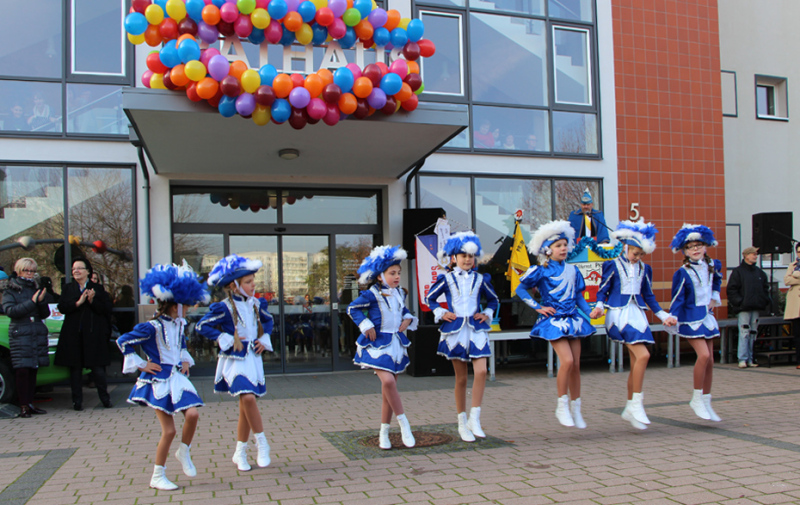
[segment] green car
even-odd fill
[[[0,314],[0,403],[10,403],[15,395],[15,383],[9,347],[9,330],[10,318]],[[69,368],[53,365],[60,330],[63,322],[47,319],[45,322],[50,332],[48,336],[48,352],[50,360],[50,366],[39,368],[37,375],[37,386],[42,386],[69,379]]]

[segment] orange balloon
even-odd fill
[[[353,93],[356,97],[361,98],[367,98],[373,90],[373,86],[372,81],[368,78],[362,76],[355,80],[353,87]]]
[[[203,21],[210,25],[216,25],[220,22],[221,16],[219,8],[212,4],[204,6],[201,13]]]
[[[286,98],[289,94],[293,88],[293,84],[291,79],[288,74],[281,73],[276,76],[273,81],[272,87],[275,93],[276,97],[281,98]]]
[[[340,96],[339,103],[339,108],[343,113],[348,114],[352,114],[357,108],[357,99],[353,94],[349,93],[345,93]]]
[[[302,74],[296,73],[295,74],[291,74],[290,77],[292,82],[293,88],[302,87],[304,86],[305,80],[304,76]]]
[[[187,33],[178,37],[177,41],[177,45],[179,46],[183,40],[190,39],[194,41],[196,41],[195,37],[188,33]]]
[[[390,31],[396,28],[399,24],[401,19],[401,15],[398,10],[393,9],[387,10],[387,20],[383,27]]]
[[[354,29],[356,34],[358,38],[364,41],[371,39],[374,33],[374,29],[372,25],[367,18],[363,18],[359,23],[355,25]]]
[[[419,64],[415,61],[407,61],[408,71],[408,73],[420,74]]]
[[[402,85],[401,90],[393,96],[400,102],[408,100],[413,94],[413,93],[409,84],[404,82]]]
[[[287,30],[294,32],[300,29],[303,23],[302,17],[297,11],[287,12],[287,14],[282,21]]]
[[[312,98],[318,97],[322,92],[324,86],[322,78],[316,74],[310,74],[305,78],[305,82],[304,86],[309,92]]]
[[[353,8],[354,4],[354,1],[352,0],[347,0],[347,8]]]
[[[242,75],[244,71],[248,69],[248,67],[246,63],[240,60],[236,60],[230,63],[229,74],[230,75],[240,80]]]
[[[160,45],[162,42],[159,25],[149,25],[144,33],[145,37],[145,41],[149,46],[154,47]]]
[[[219,83],[211,77],[206,77],[197,82],[196,91],[198,96],[204,99],[209,99],[215,96],[219,88]]]
[[[333,83],[333,75],[331,71],[326,68],[320,68],[316,73],[322,80],[323,84],[323,88],[329,84]]]
[[[184,86],[189,83],[189,79],[185,73],[185,64],[179,64],[171,69],[170,74],[170,78],[173,83],[177,86]]]

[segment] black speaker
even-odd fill
[[[792,212],[776,212],[772,213],[761,213],[752,215],[752,224],[753,246],[759,249],[761,254],[780,253],[792,253],[792,248],[793,216]]]
[[[439,326],[435,325],[420,325],[417,331],[407,333],[410,341],[411,339],[411,344],[408,349],[410,364],[407,370],[408,374],[415,377],[436,376],[449,376],[454,375],[454,370],[452,364],[445,358],[436,354],[440,337]]]
[[[424,231],[427,234],[434,234],[433,228],[439,218],[446,216],[444,209],[440,208],[419,208],[417,209],[403,209],[403,248],[408,252],[408,259],[415,259],[415,236]]]

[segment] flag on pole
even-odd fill
[[[428,293],[433,286],[440,275],[444,275],[445,269],[440,265],[437,257],[438,245],[437,235],[417,235],[415,243],[416,253],[417,282],[420,307],[423,312],[430,312],[431,310],[426,301]],[[445,298],[443,294],[438,301],[446,307]]]
[[[520,276],[530,268],[530,263],[527,249],[520,227],[521,212],[517,210],[518,218],[515,223],[515,227],[512,247],[508,265],[508,271],[506,275],[511,284],[511,293],[513,294],[520,282]]]

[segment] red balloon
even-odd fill
[[[174,90],[178,89],[178,86],[172,82],[170,75],[170,71],[169,70],[163,74],[163,82],[166,88],[170,90]]]
[[[369,106],[366,99],[358,98],[357,101],[357,106],[355,112],[352,114],[358,119],[363,119],[369,115]]]
[[[376,64],[373,63],[366,66],[362,72],[362,77],[368,78],[372,83],[374,87],[379,87],[382,74],[380,67]]]
[[[420,55],[420,47],[417,43],[409,41],[404,47],[402,51],[404,56],[406,60],[410,61],[414,61],[418,59]]]
[[[197,94],[196,87],[196,82],[192,81],[188,87],[187,85],[186,91],[187,97],[194,102],[199,102],[203,99]]]
[[[323,88],[322,97],[328,104],[338,104],[339,99],[341,96],[341,90],[339,86],[331,83],[327,85]]]
[[[219,102],[224,94],[222,92],[219,88],[213,98],[208,99],[208,104],[215,109],[218,108]]]
[[[427,39],[420,39],[417,43],[419,47],[420,51],[420,55],[423,57],[429,57],[434,55],[436,49],[435,44],[431,40]]]
[[[236,34],[243,38],[249,37],[253,29],[253,25],[249,15],[239,14],[239,16],[233,23]]]
[[[174,19],[170,18],[166,18],[160,23],[159,28],[160,34],[163,39],[169,41],[177,38],[179,34],[178,31],[178,24]]]
[[[255,101],[259,104],[269,108],[274,102],[276,98],[274,90],[269,85],[263,85],[258,88],[254,94]]]
[[[298,73],[290,74],[290,78],[292,82],[293,88],[303,87],[305,82],[305,79],[303,75]]]
[[[220,20],[218,24],[216,25],[218,30],[222,35],[226,36],[230,36],[234,35],[235,31],[233,23],[228,23],[224,21]]]
[[[225,96],[234,97],[238,97],[241,93],[241,88],[238,78],[228,75],[223,78],[220,82],[220,88]]]
[[[146,58],[146,62],[147,68],[155,73],[164,74],[169,68],[162,63],[159,56],[159,52],[153,52],[148,54]]]
[[[101,240],[98,240],[93,243],[93,247],[92,248],[93,252],[100,254],[104,253],[107,251],[107,247],[105,243]]]
[[[380,61],[375,63],[380,69],[381,71],[381,75],[384,76],[389,72],[389,67],[383,62]]]
[[[422,84],[422,79],[420,75],[413,73],[409,73],[403,81],[406,83],[408,83],[412,91],[419,89]]]
[[[402,108],[407,111],[412,111],[416,109],[418,105],[418,97],[416,94],[412,94],[410,98],[402,102],[401,105]]]
[[[294,129],[299,130],[305,127],[307,123],[307,120],[303,113],[303,110],[295,108],[292,108],[292,111],[288,121]]]
[[[316,22],[321,26],[326,27],[333,23],[335,17],[331,9],[327,7],[324,7],[317,10],[315,17]]]
[[[147,7],[151,4],[151,0],[132,0],[131,5],[132,9],[136,12],[144,14]]]
[[[386,115],[393,115],[397,108],[397,100],[392,96],[387,96],[387,100],[385,106],[380,110]]]
[[[323,120],[327,125],[332,126],[338,123],[340,118],[340,113],[339,109],[337,105],[333,103],[326,104],[327,108],[327,112],[323,118]]]
[[[178,23],[178,31],[180,35],[186,34],[190,34],[193,36],[197,35],[198,28],[197,24],[194,20],[187,16]]]

